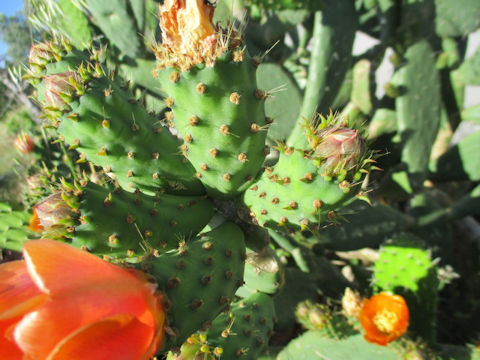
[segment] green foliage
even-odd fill
[[[353,336],[343,340],[335,340],[323,337],[319,332],[309,331],[291,342],[285,349],[281,351],[277,359],[280,360],[292,360],[296,359],[307,360],[312,360],[320,358],[327,358],[333,360],[349,359],[353,356],[357,359],[373,359],[398,360],[397,352],[391,349],[367,343],[360,335]]]
[[[438,280],[435,266],[428,251],[423,249],[421,240],[409,234],[402,234],[397,236],[382,246],[379,258],[375,264],[374,273],[374,285],[378,292],[385,291],[402,295],[406,300],[409,308],[411,321],[410,329],[429,341],[434,341],[435,334],[438,294]]]

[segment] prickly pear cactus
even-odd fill
[[[425,339],[433,340],[435,336],[435,328],[437,313],[438,291],[438,280],[434,264],[429,251],[422,248],[421,240],[410,234],[405,234],[397,236],[382,246],[379,258],[375,265],[374,272],[374,286],[379,291],[387,291],[404,296],[412,313],[410,328],[422,335]]]
[[[167,319],[157,357],[171,360],[268,359],[394,359],[475,358],[476,334],[480,333],[478,233],[479,229],[479,106],[468,104],[467,85],[479,85],[479,53],[468,36],[480,26],[478,1],[470,0],[325,0],[321,1],[265,0],[144,0],[28,0],[29,20],[45,41],[32,45],[24,78],[31,83],[18,98],[42,114],[26,121],[10,115],[15,102],[8,89],[22,87],[20,70],[1,71],[0,103],[8,102],[0,112],[1,156],[12,162],[0,163],[0,244],[0,261],[15,259],[26,239],[43,237],[66,242],[121,266],[144,271],[158,290]],[[374,323],[377,333],[374,337],[363,320],[386,305],[369,299],[394,298],[403,305],[401,331],[381,331],[396,312],[386,311]],[[3,207],[3,195],[13,177],[19,195]],[[377,40],[369,49],[352,45],[359,33]],[[392,65],[388,79],[379,79],[382,68]],[[8,155],[10,138],[16,155]]]
[[[245,248],[243,234],[238,227],[230,223],[226,223],[211,231],[203,234],[191,242],[180,240],[178,244],[178,248],[150,260],[146,264],[155,278],[164,286],[163,290],[169,299],[170,317],[169,324],[173,336],[170,345],[181,345],[191,334],[200,329],[206,330],[212,326],[212,322],[217,314],[227,309],[236,291],[243,283]]]
[[[196,42],[182,33],[182,40],[177,39],[178,35],[173,33],[174,25],[168,17],[168,7],[161,11],[161,26],[163,30],[163,43],[157,51],[159,80],[162,88],[168,94],[165,103],[171,110],[167,116],[183,138],[182,151],[196,169],[196,175],[204,184],[210,193],[216,195],[233,195],[243,190],[256,176],[268,151],[265,142],[269,119],[264,114],[264,103],[269,93],[256,87],[255,69],[258,65],[242,46],[241,38],[234,29],[216,29],[211,25],[204,25],[197,28],[188,29],[200,37]],[[201,47],[203,54],[197,58],[192,54],[194,47]],[[213,8],[209,5],[204,5],[203,11],[213,14]],[[188,16],[187,12],[178,14],[178,21]]]
[[[253,218],[261,226],[277,228],[282,227],[295,230],[299,229],[303,230],[308,229],[316,231],[320,223],[335,220],[337,211],[342,207],[348,204],[356,196],[362,196],[358,185],[363,172],[368,172],[369,159],[363,139],[358,131],[350,128],[345,121],[332,115],[327,118],[321,118],[321,122],[316,129],[311,125],[307,125],[306,136],[310,146],[305,149],[289,147],[279,144],[280,159],[275,166],[266,168],[260,179],[247,190],[244,195],[244,202],[251,210]]]
[[[51,117],[59,132],[70,148],[78,151],[80,156],[77,162],[90,161],[101,167],[125,189],[131,191],[138,190],[153,195],[158,187],[172,193],[202,194],[203,189],[201,184],[194,176],[194,169],[179,152],[180,143],[163,127],[158,119],[161,114],[155,116],[147,112],[127,91],[123,90],[117,81],[110,80],[104,72],[100,63],[94,61],[85,65],[88,58],[85,53],[69,52],[64,55],[60,53],[50,59],[53,63],[45,65],[43,81],[38,86],[38,97],[46,112]],[[59,63],[54,60],[59,57],[63,57]]]
[[[160,252],[177,247],[178,239],[188,239],[201,231],[213,215],[213,207],[210,201],[204,197],[180,196],[161,194],[154,197],[137,192],[133,194],[119,189],[110,189],[91,183],[81,186],[64,183],[63,190],[48,197],[34,206],[34,211],[44,232],[44,237],[51,238],[68,239],[72,245],[83,248],[94,253],[113,258],[136,258],[152,251]]]

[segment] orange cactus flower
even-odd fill
[[[24,154],[28,154],[32,153],[35,147],[35,144],[28,134],[22,133],[16,137],[14,141],[14,145],[17,150]]]
[[[400,337],[406,332],[409,325],[409,309],[403,297],[383,292],[365,300],[359,318],[365,333],[364,337],[367,341],[381,345],[386,345]]]
[[[146,360],[152,358],[162,341],[165,316],[160,297],[155,292],[155,285],[148,281],[146,276],[139,272],[122,268],[106,262],[93,255],[57,241],[43,239],[28,241],[24,244],[24,260],[11,262],[0,265],[0,359],[19,360],[23,359],[36,360],[78,360],[82,359],[97,360],[107,359]]]

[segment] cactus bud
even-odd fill
[[[357,318],[360,314],[362,307],[363,303],[363,299],[360,294],[347,287],[345,290],[344,296],[342,298],[342,305],[343,313],[348,317],[353,317]]]
[[[17,150],[24,154],[28,154],[33,152],[35,145],[35,144],[28,134],[22,133],[18,135],[14,141],[14,145]]]
[[[44,77],[45,86],[45,97],[46,105],[53,108],[64,110],[68,108],[68,104],[71,100],[72,96],[76,93],[77,87],[76,85],[80,82],[80,77],[78,73],[74,72],[65,72]]]
[[[314,157],[322,174],[328,176],[337,177],[353,170],[355,172],[361,164],[361,161],[365,154],[366,148],[364,140],[357,131],[346,127],[330,126],[316,132],[315,135],[309,138],[309,142],[314,151]]]
[[[34,206],[34,213],[33,217],[38,217],[38,222],[43,230],[47,230],[52,227],[61,226],[64,224],[65,220],[71,219],[74,212],[64,199],[62,193],[58,192],[49,196]]]
[[[313,304],[307,300],[307,301],[300,303],[297,307],[295,314],[298,321],[306,328],[310,330],[321,330],[330,326],[331,324],[331,316],[330,311],[327,306],[320,304]]]
[[[31,67],[35,72],[39,72],[49,63],[56,59],[58,60],[59,56],[52,48],[49,43],[39,43],[32,46],[30,50],[28,61]]]

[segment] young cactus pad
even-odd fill
[[[386,291],[403,296],[407,302],[411,315],[411,323],[410,328],[428,341],[433,340],[435,336],[435,329],[438,295],[438,280],[435,267],[428,250],[423,249],[421,239],[409,234],[402,234],[397,236],[382,246],[379,258],[374,267],[374,286],[379,291]]]
[[[363,139],[357,131],[341,125],[340,121],[331,115],[327,120],[323,118],[318,128],[308,125],[306,134],[310,149],[297,149],[280,144],[279,148],[280,156],[278,163],[273,167],[267,167],[259,180],[244,193],[244,202],[250,209],[254,218],[261,226],[270,227],[286,226],[291,229],[307,229],[314,230],[322,221],[333,220],[337,211],[342,207],[348,204],[358,193],[359,181],[363,172],[368,172],[364,168],[369,161]]]

